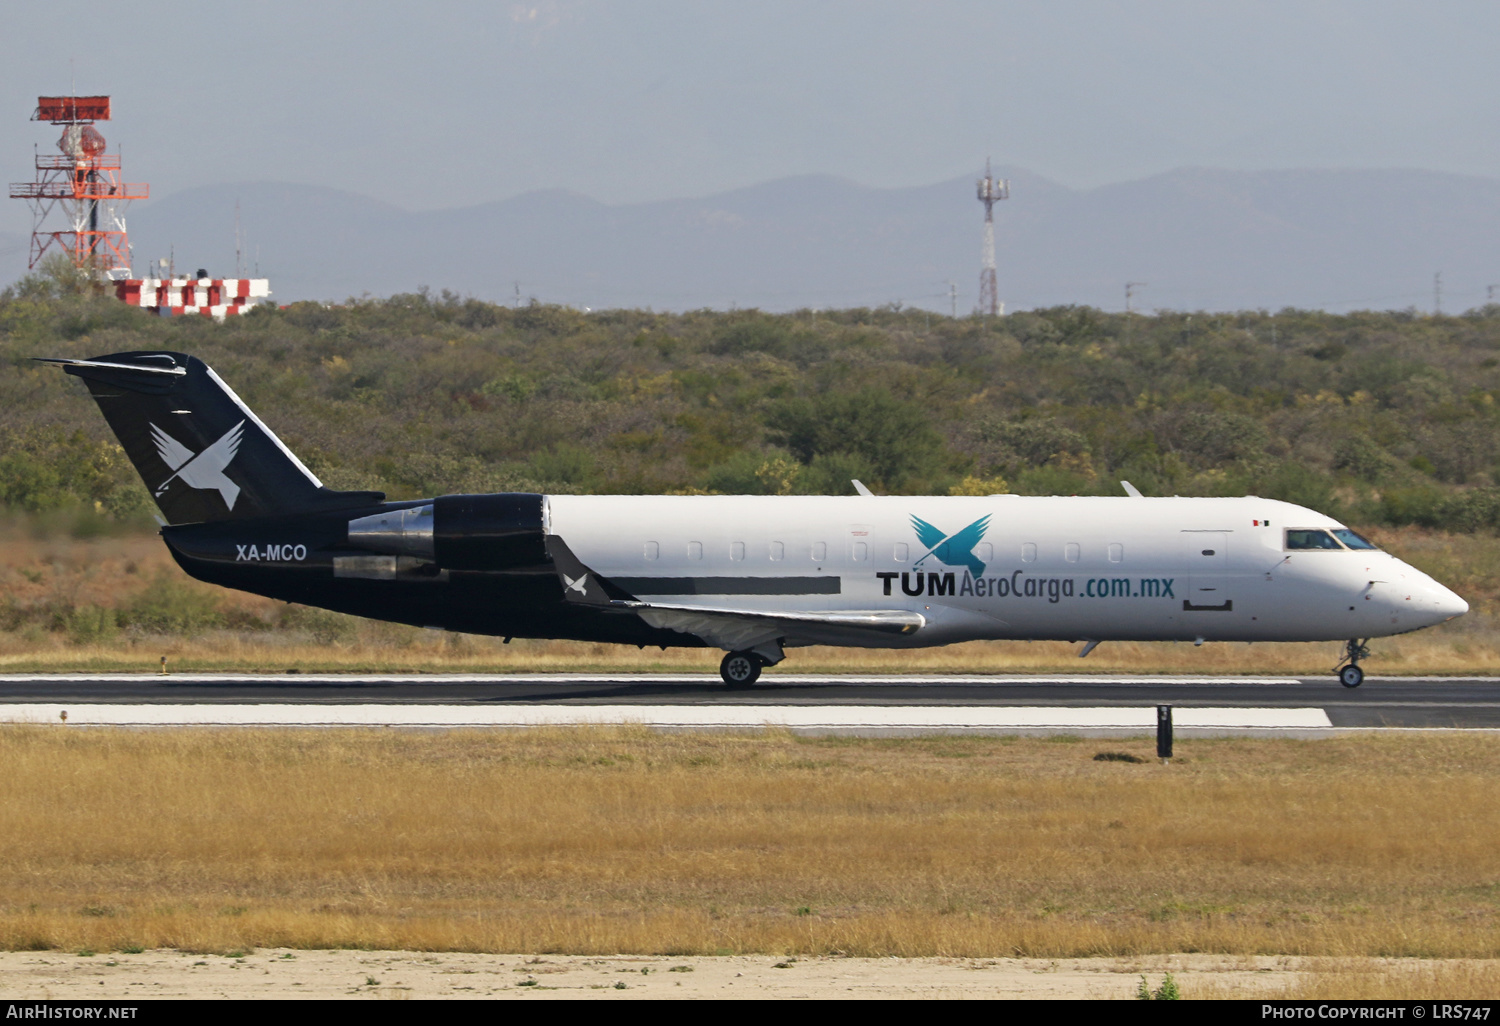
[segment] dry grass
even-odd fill
[[[131,946],[216,950],[266,946],[596,953],[770,952],[1052,957],[1192,951],[1337,957],[1500,957],[1499,750],[1476,736],[1363,737],[1315,741],[1194,740],[1171,766],[1093,761],[1099,743],[1017,738],[809,739],[782,734],[688,735],[619,728],[501,732],[116,730],[18,726],[0,729],[0,765],[8,790],[0,811],[0,947],[116,950]],[[1149,741],[1108,743],[1147,758]]]
[[[1386,958],[1372,959],[1315,959],[1298,966],[1298,976],[1288,985],[1256,986],[1254,980],[1214,978],[1203,983],[1184,985],[1184,997],[1203,999],[1250,999],[1306,1001],[1333,1000],[1390,1000],[1493,1001],[1500,992],[1500,961],[1488,960],[1413,961]]]
[[[441,633],[312,611],[301,614],[276,601],[193,582],[174,565],[161,541],[152,534],[78,540],[15,521],[0,524],[0,594],[16,625],[0,632],[0,672],[155,671],[163,654],[180,670],[275,672],[293,668],[306,672],[716,672],[720,652],[700,649],[647,650],[600,644],[519,640],[506,647],[499,639]],[[817,648],[796,650],[777,672],[894,673],[1040,673],[1325,674],[1340,660],[1340,644],[1105,644],[1083,661],[1076,657],[1080,646],[1057,643],[984,642],[910,651]],[[1438,628],[1375,642],[1370,672],[1408,674],[1490,673],[1500,662],[1500,629],[1494,626],[1500,603],[1493,592],[1500,580],[1500,539],[1409,530],[1374,532],[1382,543],[1460,590],[1476,607],[1469,616]],[[101,641],[58,627],[69,609],[118,608],[161,586],[168,581],[185,602],[218,612],[239,627],[163,635],[128,629]]]
[[[296,633],[258,634],[216,631],[190,637],[124,637],[105,644],[73,644],[51,635],[16,638],[0,632],[0,673],[156,672],[164,654],[174,672],[317,673],[690,673],[716,675],[722,652],[716,649],[638,650],[632,647],[575,642],[518,640],[505,647],[498,639],[412,630],[417,636],[398,645],[359,637],[347,642],[321,643]],[[1062,643],[974,642],[940,648],[902,651],[816,647],[790,650],[786,662],[765,671],[768,678],[780,674],[1081,674],[1286,675],[1329,676],[1341,658],[1341,644],[1214,644],[1196,648],[1188,644],[1114,643],[1103,645],[1083,661],[1076,656],[1081,646]],[[1493,642],[1426,634],[1376,641],[1366,671],[1383,675],[1492,675],[1500,664],[1500,637]]]

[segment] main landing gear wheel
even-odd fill
[[[1358,688],[1362,683],[1365,675],[1357,662],[1369,655],[1369,648],[1364,642],[1358,639],[1351,639],[1346,646],[1346,664],[1336,669],[1340,683],[1347,688]]]
[[[763,661],[755,654],[741,651],[728,653],[721,662],[720,669],[721,677],[730,688],[747,688],[753,685],[760,675]]]

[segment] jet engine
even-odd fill
[[[488,572],[510,570],[546,563],[548,558],[545,547],[541,495],[528,493],[444,495],[424,504],[395,509],[351,520],[348,525],[348,543],[375,552],[424,560],[444,570]]]

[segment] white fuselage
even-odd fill
[[[546,497],[547,532],[564,538],[575,554],[598,574],[673,604],[765,611],[907,610],[921,614],[926,626],[909,636],[858,637],[812,625],[784,639],[787,645],[827,643],[908,647],[981,639],[1288,641],[1343,640],[1403,633],[1442,622],[1468,611],[1465,601],[1431,578],[1381,550],[1288,550],[1287,529],[1339,529],[1338,522],[1301,506],[1257,498],[957,497],[551,496]]]

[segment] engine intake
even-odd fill
[[[501,493],[495,494],[442,496],[420,506],[396,509],[349,521],[348,542],[371,551],[430,560],[443,569],[462,571],[498,571],[536,565],[547,562],[542,521],[542,495],[529,493]]]

